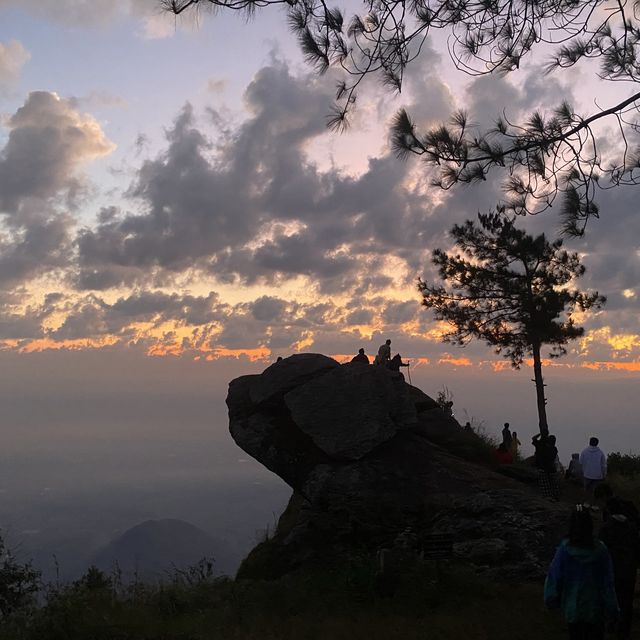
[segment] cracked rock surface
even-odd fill
[[[453,417],[446,415],[433,399],[386,368],[358,363],[341,364],[321,354],[297,354],[269,366],[262,374],[239,377],[231,382],[227,399],[231,434],[238,446],[288,483],[294,492],[272,539],[255,547],[243,564],[238,575],[274,578],[312,562],[320,562],[362,549],[373,551],[393,545],[395,538],[409,527],[416,535],[443,532],[452,535],[454,556],[481,568],[517,578],[538,576],[545,571],[567,520],[567,506],[542,500],[531,485],[471,461],[479,443],[476,435],[464,431]]]

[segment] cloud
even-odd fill
[[[70,200],[80,185],[76,172],[82,163],[110,153],[115,147],[105,136],[98,122],[90,116],[78,112],[69,101],[61,98],[54,93],[39,91],[30,93],[25,103],[5,122],[9,132],[9,137],[0,157],[0,212],[14,219],[23,204],[33,198],[44,199],[63,194]]]
[[[18,80],[22,67],[30,60],[31,55],[19,41],[12,40],[4,44],[0,41],[0,88],[9,87]]]
[[[0,152],[0,214],[3,225],[0,225],[0,286],[10,286],[41,273],[68,265],[73,257],[71,232],[75,222],[69,211],[76,203],[86,184],[79,173],[82,165],[88,161],[111,152],[114,147],[106,138],[100,126],[91,116],[78,112],[70,101],[48,92],[33,92],[19,109],[5,121],[5,126],[9,131],[7,142]]]
[[[142,20],[142,35],[147,39],[161,39],[169,37],[175,33],[176,29],[176,24],[174,19],[168,14],[158,14],[144,17]]]
[[[111,0],[0,0],[0,9],[16,8],[44,18],[50,21],[73,27],[94,28],[107,26],[124,17],[132,17],[138,19],[141,25],[140,34],[146,38],[163,38],[173,34],[175,23],[174,17],[164,10],[159,2],[155,0],[119,0],[115,2]]]
[[[98,210],[94,223],[77,228],[74,216],[83,189],[82,164],[113,149],[96,120],[78,110],[85,103],[42,92],[33,94],[8,121],[9,138],[0,158],[0,205],[6,222],[0,238],[0,287],[18,286],[36,275],[57,278],[64,295],[45,306],[34,293],[21,330],[19,316],[25,305],[8,304],[0,316],[1,339],[40,340],[36,347],[82,343],[139,345],[154,354],[185,353],[208,357],[246,353],[256,358],[303,349],[349,354],[364,345],[372,353],[387,336],[403,355],[440,360],[447,351],[440,343],[441,328],[420,305],[414,278],[435,276],[429,262],[431,248],[451,246],[447,231],[451,225],[493,207],[500,193],[499,178],[491,176],[484,185],[442,192],[429,186],[430,175],[419,163],[400,163],[387,148],[371,158],[357,174],[340,165],[318,165],[309,150],[328,135],[323,122],[334,92],[330,79],[292,73],[287,64],[276,59],[257,73],[245,92],[246,119],[214,122],[186,104],[167,131],[164,149],[140,164],[121,199]],[[610,314],[586,318],[587,327],[601,330],[586,351],[605,361],[620,345],[626,358],[634,357],[633,329],[639,297],[623,294],[638,282],[637,246],[632,191],[608,192],[607,208],[620,222],[570,248],[582,250],[589,270],[584,285],[606,290],[617,287]],[[447,112],[453,100],[435,67],[423,72],[434,95],[416,85],[411,94],[430,117]],[[496,85],[479,86],[476,105],[489,114],[491,96],[504,96],[524,109],[531,86],[514,87],[502,80]],[[463,354],[475,361],[493,357],[483,344],[472,343]],[[554,217],[521,221],[529,229],[550,228]],[[459,357],[449,348],[451,362]]]
[[[258,72],[244,95],[250,118],[213,142],[187,104],[167,135],[168,148],[157,157],[144,163],[128,194],[138,210],[85,229],[79,238],[80,268],[79,287],[97,289],[143,282],[153,270],[162,269],[175,274],[194,266],[226,282],[269,283],[304,275],[316,281],[323,291],[344,291],[360,285],[363,278],[378,273],[387,255],[394,254],[411,261],[411,269],[417,269],[424,246],[424,222],[430,198],[419,181],[408,189],[405,183],[411,171],[390,154],[369,160],[367,171],[355,178],[334,169],[322,171],[305,155],[308,143],[326,134],[324,120],[334,89],[327,81],[310,76],[294,77],[284,63],[278,61]]]
[[[59,1],[47,0],[0,0],[0,8],[17,8],[65,24],[95,26],[105,24],[111,21],[120,10],[117,3],[107,0],[63,0]]]

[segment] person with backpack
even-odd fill
[[[611,556],[605,544],[593,537],[593,523],[589,511],[581,505],[577,505],[571,515],[568,535],[557,548],[544,585],[544,603],[550,609],[561,609],[567,622],[570,640],[604,640],[606,622],[618,619],[619,611],[615,590]]]
[[[640,517],[637,509],[631,501],[614,496],[608,484],[602,484],[595,488],[594,494],[596,499],[604,499],[603,522],[599,534],[599,538],[607,547],[612,559],[615,588],[621,613],[616,630],[616,637],[620,640],[626,640],[630,639],[633,613],[633,601],[638,567],[640,560],[640,542],[639,531]]]

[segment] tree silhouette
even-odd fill
[[[40,572],[33,568],[32,563],[20,564],[12,553],[6,546],[4,540],[0,537],[0,618],[5,618],[20,610],[28,609],[35,604],[35,597],[40,588]]]
[[[586,272],[577,253],[570,253],[562,249],[562,239],[550,243],[543,234],[535,237],[516,227],[513,220],[499,212],[488,214],[478,214],[479,225],[470,220],[452,228],[451,234],[460,253],[448,253],[439,249],[433,251],[433,262],[438,268],[440,276],[448,285],[432,285],[419,279],[418,287],[423,297],[422,304],[434,312],[436,318],[448,322],[453,328],[442,337],[446,341],[465,346],[471,338],[477,338],[496,348],[496,352],[509,359],[514,368],[519,368],[527,355],[532,355],[540,432],[548,431],[541,353],[542,345],[551,345],[551,358],[566,354],[565,344],[583,334],[584,329],[576,325],[571,317],[573,310],[599,309],[607,301],[597,293],[587,293],[570,288],[571,284]]]
[[[640,23],[636,5],[618,0],[363,0],[363,13],[346,19],[340,10],[327,4],[325,0],[157,0],[176,15],[204,7],[245,11],[250,14],[269,6],[285,6],[290,28],[296,33],[304,56],[321,74],[333,65],[344,70],[328,125],[338,128],[345,126],[349,112],[355,106],[358,88],[364,77],[375,73],[389,88],[400,92],[406,67],[418,57],[431,30],[448,30],[449,54],[459,70],[472,75],[514,72],[536,45],[548,45],[547,71],[570,69],[581,61],[597,59],[600,68],[593,75],[603,81],[626,83],[628,96],[609,107],[597,106],[591,115],[578,114],[568,102],[560,102],[551,114],[533,113],[523,122],[511,123],[505,114],[497,114],[495,126],[483,131],[471,125],[463,112],[454,114],[450,122],[419,133],[404,110],[398,113],[393,130],[395,148],[401,155],[418,154],[438,173],[434,183],[442,187],[484,180],[492,169],[506,169],[505,198],[501,206],[515,214],[537,213],[553,205],[559,193],[563,195],[561,211],[565,233],[581,236],[589,219],[600,213],[594,199],[597,188],[639,183],[640,175],[640,154],[637,136],[640,93],[635,84],[640,77]],[[596,125],[600,122],[613,122],[620,138],[599,146]]]

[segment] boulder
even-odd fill
[[[356,363],[335,368],[288,392],[284,398],[285,404],[290,411],[292,419],[300,430],[309,436],[316,445],[329,456],[340,459],[357,460],[373,450],[377,446],[393,437],[398,430],[413,427],[416,423],[416,409],[405,384],[384,367],[363,365]]]
[[[328,357],[320,354],[304,353],[293,355],[271,365],[259,376],[252,376],[249,392],[252,404],[257,405],[268,402],[279,401],[288,391],[301,385],[317,376],[334,368],[340,367],[339,363]]]
[[[254,549],[240,568],[239,577],[273,578],[309,564],[347,558],[354,553],[390,548],[401,532],[411,530],[419,537],[424,533],[443,532],[452,535],[456,556],[486,569],[489,564],[504,575],[538,575],[545,566],[566,523],[566,507],[543,500],[527,485],[492,470],[493,448],[475,434],[467,432],[428,395],[404,382],[403,377],[382,367],[359,364],[342,364],[319,354],[299,354],[272,365],[259,375],[241,377],[230,383],[228,399],[231,436],[242,449],[286,481],[294,491],[290,504],[278,524],[274,536]]]

